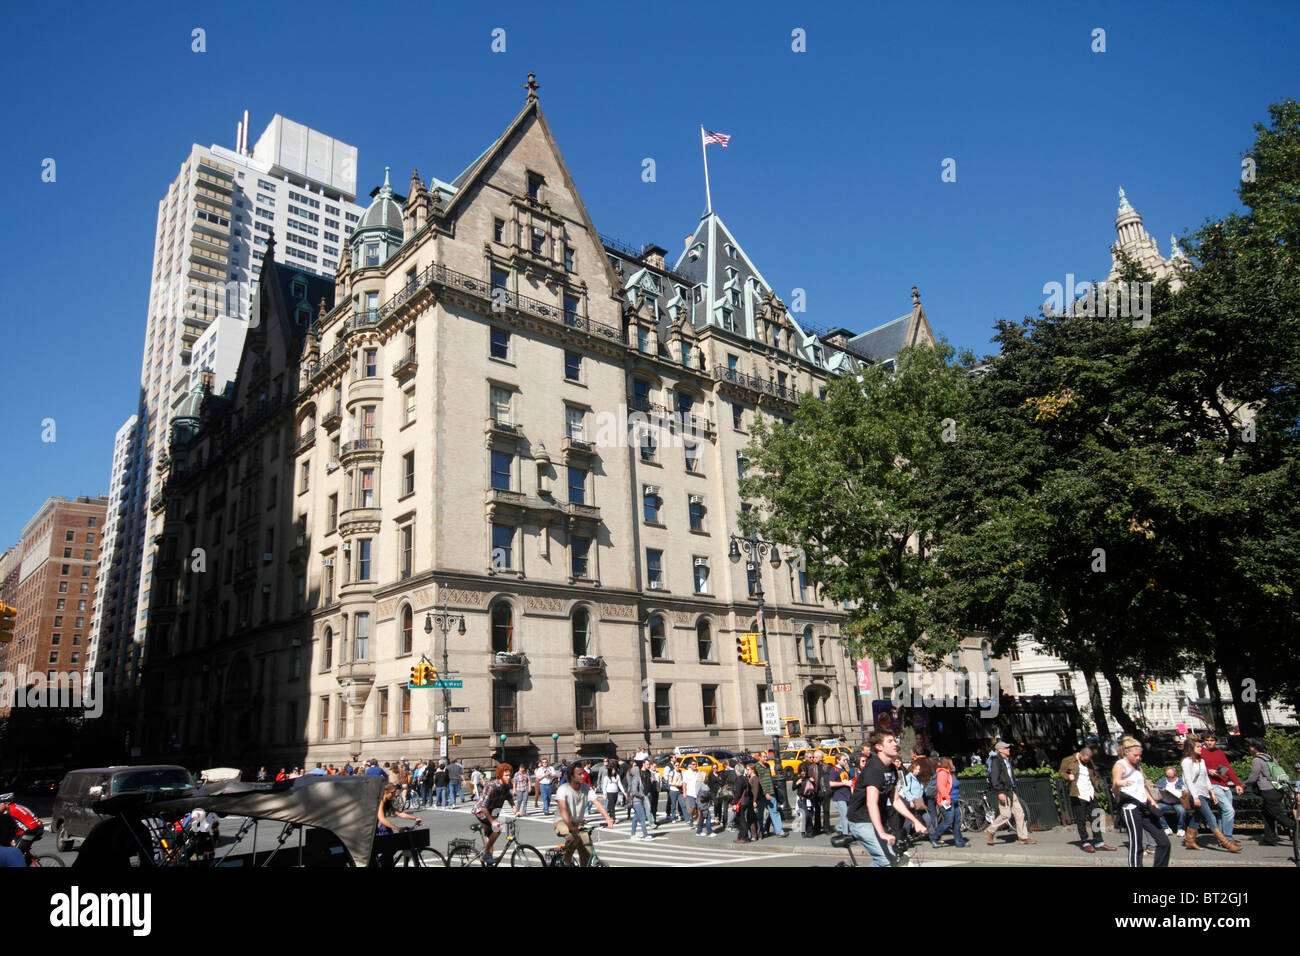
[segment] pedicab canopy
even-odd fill
[[[330,831],[339,839],[355,865],[361,867],[369,866],[377,824],[377,815],[387,780],[384,776],[337,776],[307,775],[289,781],[273,784],[227,780],[204,785],[191,797],[153,803],[150,810],[187,812],[198,807],[222,815],[236,815],[316,827]]]

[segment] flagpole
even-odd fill
[[[707,159],[707,147],[705,141],[705,132],[702,123],[700,127],[703,159],[706,184],[706,212],[711,214],[711,196],[710,192]]]

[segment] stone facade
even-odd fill
[[[341,257],[332,301],[294,349],[262,359],[246,347],[228,410],[245,425],[209,418],[210,396],[197,431],[172,446],[180,554],[205,539],[222,565],[221,580],[180,587],[172,666],[155,657],[153,698],[165,715],[154,738],[194,742],[212,761],[285,765],[437,754],[445,732],[460,736],[451,752],[469,761],[693,745],[742,750],[768,746],[758,717],[765,670],[738,661],[737,637],[759,627],[748,568],[728,553],[741,503],[737,486],[755,417],[788,418],[801,395],[820,393],[829,376],[882,360],[888,342],[934,341],[920,305],[863,344],[816,334],[798,324],[717,215],[705,214],[672,268],[658,246],[633,249],[596,233],[531,87],[525,107],[491,147],[453,181],[412,179],[404,197],[385,178]],[[853,665],[838,641],[844,611],[821,599],[789,554],[757,566],[766,602],[767,647],[781,716],[799,719],[807,736],[857,735],[864,720]],[[408,687],[412,668],[425,658],[463,686],[449,691]],[[253,605],[253,618],[207,610],[180,626],[187,586],[209,609]],[[249,432],[260,394],[285,403]],[[433,615],[454,615],[447,646]],[[266,513],[233,500],[250,492]]]

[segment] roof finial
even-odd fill
[[[1181,259],[1185,258],[1185,254],[1179,244],[1175,235],[1171,233],[1170,237],[1171,249],[1171,259]]]
[[[1132,209],[1132,207],[1127,199],[1124,189],[1120,186],[1118,193],[1120,202],[1119,209],[1121,212]]]
[[[540,86],[535,79],[535,73],[530,71],[528,74],[528,80],[526,84],[527,96],[526,103],[532,103],[538,101],[537,92]]]
[[[918,286],[914,285],[911,288],[912,303],[914,307],[920,306],[920,299],[917,287]]]

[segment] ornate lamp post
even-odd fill
[[[454,625],[459,635],[464,636],[467,630],[464,615],[451,615],[448,610],[447,588],[443,587],[444,607],[442,611],[437,613],[426,612],[424,627],[425,635],[431,635],[435,626],[441,631],[443,640],[442,649],[442,669],[438,677],[445,683],[450,680],[448,657],[449,657],[449,634]],[[450,687],[443,686],[443,743],[440,755],[450,760],[449,748],[451,739],[450,724]]]
[[[551,734],[553,742],[553,766],[558,766],[558,743],[559,735],[556,731]]]
[[[758,605],[757,616],[764,650],[765,666],[766,700],[770,703],[775,702],[772,672],[768,647],[764,608],[764,594],[761,581],[761,559],[770,553],[770,564],[775,569],[781,565],[781,557],[776,543],[759,539],[754,533],[747,536],[730,535],[729,557],[734,562],[739,560],[743,551],[746,557],[747,570],[753,572],[753,595]],[[771,739],[771,747],[775,764],[774,776],[777,781],[784,780],[780,756],[779,736],[773,735]]]

